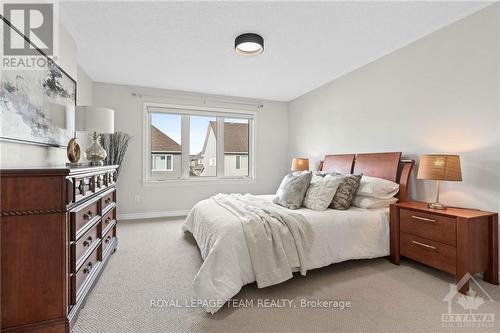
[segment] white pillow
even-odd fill
[[[343,176],[341,175],[328,175],[324,176],[314,175],[305,196],[303,205],[307,208],[319,211],[322,211],[327,209],[331,203],[336,192],[337,188],[342,180]]]
[[[388,199],[382,199],[371,197],[356,195],[352,201],[352,205],[361,208],[371,209],[374,208],[384,208],[389,207],[389,205],[397,202],[399,200],[396,198],[392,197]]]
[[[393,197],[398,193],[399,189],[399,184],[393,182],[385,179],[374,177],[367,176],[363,176],[361,180],[357,195],[382,199],[388,199]]]

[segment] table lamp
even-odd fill
[[[309,160],[306,158],[293,158],[292,162],[291,171],[302,171],[309,170]]]
[[[96,166],[100,166],[104,165],[103,160],[106,158],[107,154],[100,143],[100,134],[109,134],[114,133],[114,110],[108,108],[92,106],[77,106],[75,115],[76,121],[76,130],[79,131],[93,132],[91,137],[93,141],[91,145],[85,150],[86,157],[90,165]]]
[[[421,155],[417,178],[419,179],[436,180],[436,199],[434,203],[428,203],[428,207],[434,209],[446,209],[446,206],[439,203],[439,189],[440,181],[462,181],[460,158],[458,155]]]

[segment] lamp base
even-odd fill
[[[446,210],[447,208],[446,206],[441,204],[438,202],[434,203],[429,203],[427,204],[428,208],[432,209],[441,210]]]
[[[107,154],[100,144],[100,137],[95,131],[93,135],[92,134],[93,143],[86,149],[85,154],[86,152],[86,157],[90,166],[103,166],[104,164],[104,160],[107,156]]]

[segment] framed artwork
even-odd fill
[[[69,140],[73,137],[75,120],[76,92],[76,81],[54,62],[17,29],[12,26],[3,16],[3,29],[12,29],[34,47],[46,61],[44,66],[36,69],[2,69],[0,80],[0,140],[58,147],[66,147]]]

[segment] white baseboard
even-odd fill
[[[179,211],[166,211],[152,212],[132,213],[118,214],[117,219],[118,220],[124,220],[145,219],[151,218],[172,217],[176,217],[187,216],[189,212],[189,210],[181,210]]]

